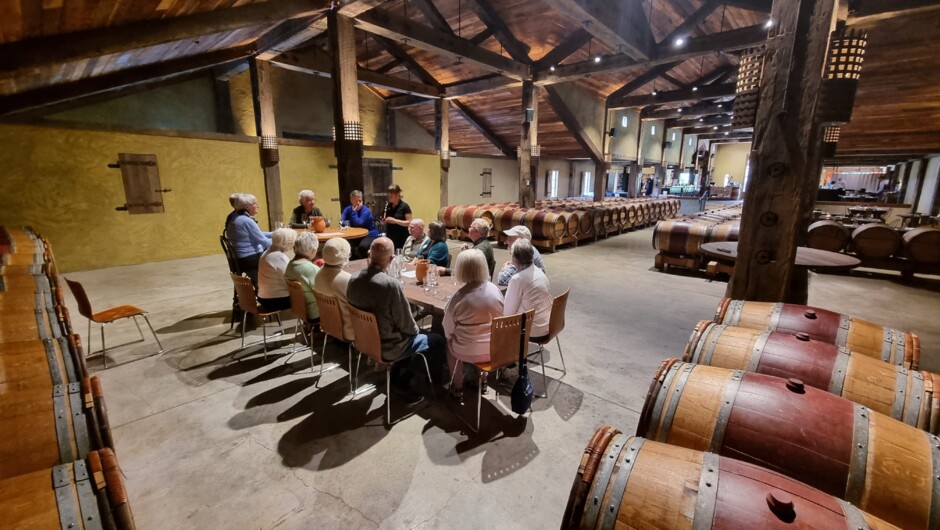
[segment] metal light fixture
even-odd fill
[[[860,30],[849,30],[842,23],[831,33],[829,45],[816,113],[817,119],[823,124],[844,124],[850,121],[867,42],[867,32]]]
[[[746,129],[753,128],[756,118],[759,96],[759,89],[763,71],[764,57],[764,47],[750,49],[744,52],[738,65],[738,72],[733,111],[732,126],[736,129]]]

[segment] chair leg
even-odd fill
[[[147,325],[154,337],[160,349],[158,353],[162,353],[165,351],[159,338],[155,332],[146,314],[142,315]]]
[[[246,320],[248,313],[243,311],[242,315],[241,334],[241,348],[244,348],[245,344],[245,328]]]
[[[355,388],[353,385],[353,376],[352,353],[352,346],[349,342],[347,346],[349,373],[348,371],[349,378],[350,390],[350,394],[354,394]]]
[[[279,315],[279,311],[278,313],[275,313],[275,317],[277,320],[279,328],[281,333],[283,333],[283,327],[282,322]]]
[[[556,336],[556,344],[558,348],[559,354],[561,360],[562,366],[562,373],[566,375],[567,372],[563,354],[562,349],[560,345],[560,341],[558,336]]]
[[[138,330],[142,342],[146,340],[142,332],[141,328],[137,319],[137,315],[133,315],[132,318]]]
[[[315,384],[315,388],[317,388],[323,376],[323,359],[325,356],[327,342],[328,336],[324,334],[324,338],[321,357],[321,367],[319,376]],[[315,369],[313,359],[313,351],[311,351],[311,373],[313,373]]]
[[[100,324],[100,330],[102,342],[102,350],[103,364],[104,362],[103,368],[107,370],[107,357],[106,353],[105,332],[105,324]]]
[[[475,432],[479,432],[480,428],[481,409],[482,403],[483,386],[483,382],[487,375],[487,372],[481,370],[480,380],[478,384],[478,396],[477,409],[476,428]]]
[[[548,392],[548,386],[546,373],[546,369],[544,361],[544,348],[540,348],[540,363],[542,372],[543,384],[543,393],[540,397],[544,398],[548,398],[547,390]]]
[[[391,369],[386,370],[386,407],[387,411],[386,418],[386,425],[391,425],[391,416],[390,403],[391,399],[390,384],[390,375]]]
[[[425,365],[426,371],[429,381],[429,386],[433,392],[435,387],[433,381],[430,371],[428,362],[426,357],[422,353],[418,353]]]
[[[266,332],[266,327],[265,318],[268,318],[266,317],[262,317],[262,320],[261,325],[262,323],[263,339],[264,359],[266,362],[267,356]]]

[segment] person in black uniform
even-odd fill
[[[395,249],[401,249],[409,235],[408,227],[412,218],[412,211],[409,205],[401,200],[401,188],[396,184],[392,184],[388,189],[388,201],[385,208],[383,219],[386,225],[386,235],[393,241]]]

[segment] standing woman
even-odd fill
[[[386,224],[386,234],[393,242],[395,249],[401,249],[409,235],[408,225],[412,219],[412,211],[409,205],[401,200],[401,189],[399,185],[395,184],[388,187],[388,202],[385,209],[384,221]]]
[[[355,190],[349,195],[351,204],[343,209],[341,216],[341,221],[344,226],[363,228],[368,230],[367,235],[359,240],[356,246],[358,253],[358,257],[366,257],[370,246],[373,240],[380,236],[376,228],[372,213],[368,207],[363,204],[363,194],[360,190]]]
[[[261,258],[258,271],[258,301],[265,312],[278,311],[290,309],[289,291],[286,283],[285,272],[290,261],[287,252],[293,249],[297,234],[293,229],[285,228],[279,228],[273,232],[271,245]]]
[[[258,224],[254,217],[258,212],[259,208],[256,197],[251,194],[238,194],[233,201],[233,205],[238,213],[228,223],[226,230],[226,236],[234,247],[240,270],[250,278],[257,288],[259,262],[262,254],[271,244],[271,232],[263,232],[258,228]]]

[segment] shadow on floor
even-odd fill
[[[176,333],[208,328],[224,324],[230,322],[231,311],[218,311],[216,312],[191,316],[167,326],[155,330],[159,333]]]

